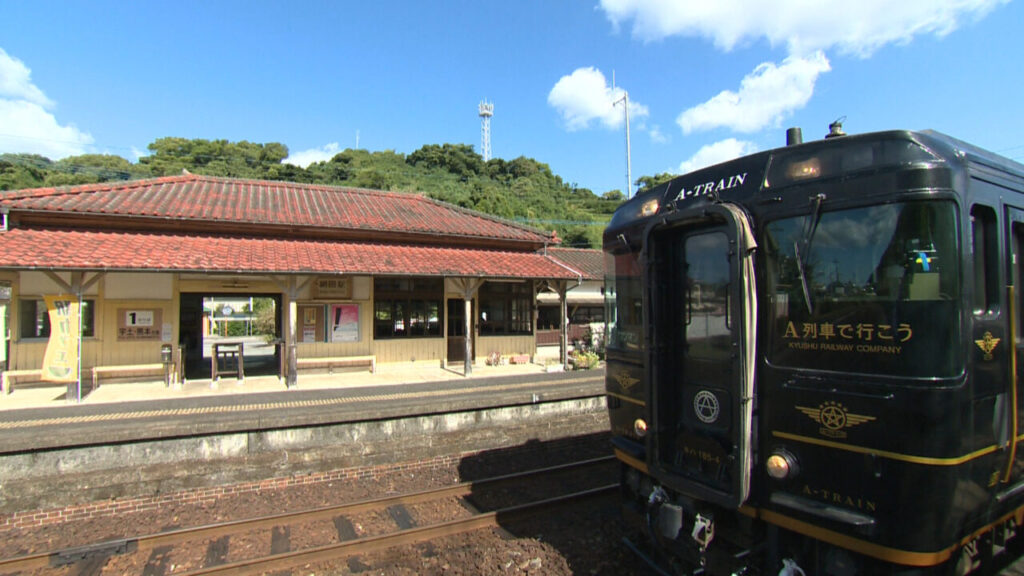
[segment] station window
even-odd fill
[[[480,335],[511,335],[532,333],[533,301],[533,288],[528,282],[516,283],[507,283],[485,282],[479,291],[480,323]]]
[[[442,279],[424,278],[374,278],[374,339],[384,339],[410,337],[441,337],[441,317],[443,290],[443,283]]]
[[[50,321],[45,301],[41,299],[19,299],[20,337],[24,339],[41,338],[50,338]],[[81,331],[83,337],[94,337],[94,316],[95,305],[93,300],[82,300],[82,322]]]

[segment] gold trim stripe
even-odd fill
[[[613,397],[617,398],[623,401],[644,407],[646,406],[646,402],[627,396],[617,393],[607,392],[606,394]]]
[[[617,448],[614,451],[615,456],[624,463],[648,475],[649,475],[647,464],[629,455]]]
[[[965,455],[949,458],[917,456],[904,454],[836,442],[777,431],[771,432],[774,437],[862,454],[874,455],[894,460],[918,464],[937,466],[957,466],[972,460],[995,452],[998,448],[994,445],[986,447]]]
[[[1018,407],[1017,392],[1018,380],[1017,349],[1016,345],[1018,332],[1016,304],[1016,294],[1014,285],[1008,285],[1008,316],[1010,324],[1010,331],[1008,342],[1011,376],[1008,383],[1009,407]],[[1017,445],[1019,441],[1018,431],[1019,433],[1018,410],[1011,408],[1011,436],[1012,440],[1006,470],[1002,482],[1006,483],[1010,482],[1014,466],[1016,462]],[[1018,233],[1014,228],[1015,241]]]
[[[150,418],[157,417],[231,413],[279,408],[301,408],[323,406],[336,406],[364,402],[427,398],[449,396],[474,390],[468,388],[460,390],[449,389],[420,392],[410,392],[308,400],[284,400],[278,402],[172,409],[164,409],[91,415],[12,421],[0,421],[0,431],[49,425],[74,424],[110,421],[132,418]],[[603,381],[603,377],[588,379],[564,379],[542,382],[528,382],[485,388],[489,391],[511,391],[561,385],[569,383],[581,384],[596,381]]]
[[[757,508],[757,514],[762,520],[779,526],[880,560],[901,564],[922,567],[934,566],[948,560],[961,548],[977,538],[1001,525],[1011,518],[1015,518],[1019,525],[1024,519],[1024,505],[1005,514],[989,524],[974,531],[952,545],[934,552],[914,552],[883,546],[825,529],[809,523],[794,519],[779,513]]]
[[[954,546],[935,552],[913,552],[896,549],[865,541],[826,529],[771,511],[760,509],[758,514],[763,520],[789,530],[884,561],[906,565],[921,567],[933,566],[948,560],[958,546]]]

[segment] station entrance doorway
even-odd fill
[[[195,293],[181,293],[179,328],[179,345],[182,350],[182,370],[185,379],[212,379],[215,372],[240,376],[281,375],[282,341],[281,294]],[[214,359],[220,351],[220,362],[215,364]]]

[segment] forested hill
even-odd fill
[[[39,155],[21,154],[0,154],[0,190],[71,185],[179,174],[185,169],[192,173],[214,176],[278,180],[420,193],[432,198],[544,229],[556,231],[565,246],[600,248],[603,227],[624,197],[617,189],[597,196],[590,190],[566,183],[545,164],[525,157],[508,160],[496,158],[486,161],[467,144],[426,145],[408,155],[388,151],[344,150],[328,161],[315,163],[306,168],[281,163],[289,154],[287,147],[278,143],[262,144],[219,140],[160,138],[148,146],[150,154],[133,163],[119,156],[88,154],[53,161]]]

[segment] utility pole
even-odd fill
[[[631,160],[630,131],[629,112],[628,113],[629,106],[628,93],[624,89],[622,98],[614,102],[612,106],[617,106],[620,102],[624,102],[625,126],[626,152],[626,170],[627,186],[625,192],[626,199],[629,199],[632,195]]]

